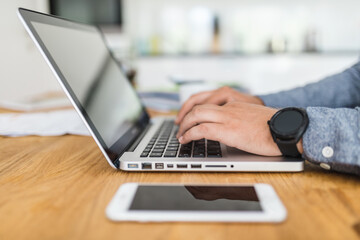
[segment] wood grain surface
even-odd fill
[[[223,239],[360,239],[360,179],[354,176],[329,172],[307,163],[304,172],[298,173],[185,173],[125,172],[112,169],[108,164],[91,137],[66,135],[59,137],[38,137],[34,136],[14,138],[0,136],[0,240],[17,239],[155,239],[163,240],[172,239],[218,240]],[[115,223],[108,220],[105,215],[105,208],[120,185],[127,182],[161,183],[268,183],[274,187],[288,211],[288,219],[283,223],[278,224],[220,223]]]

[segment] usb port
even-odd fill
[[[158,169],[164,169],[164,164],[162,163],[155,163],[155,168]]]
[[[201,168],[201,164],[191,164],[191,168]]]
[[[130,163],[128,164],[128,168],[137,168],[140,166],[138,164]]]
[[[167,164],[167,168],[173,168],[175,166],[172,164]]]
[[[142,169],[152,169],[152,164],[150,163],[142,163]]]
[[[177,164],[177,168],[187,168],[188,167],[187,164]]]

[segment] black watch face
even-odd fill
[[[280,114],[274,119],[273,124],[274,129],[278,132],[285,134],[290,134],[296,132],[302,125],[304,118],[302,114],[300,112],[292,110],[293,111],[285,111]]]

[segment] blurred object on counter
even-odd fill
[[[318,52],[318,34],[316,30],[317,29],[308,29],[305,34],[304,43],[304,52]]]
[[[204,80],[201,79],[189,78],[185,76],[176,75],[172,75],[170,76],[169,77],[169,81],[176,84],[177,85],[193,84],[198,83],[204,83]]]
[[[179,95],[178,93],[168,92],[139,92],[138,94],[146,108],[147,108],[161,112],[177,111],[181,107],[179,99]]]
[[[269,53],[283,53],[287,52],[287,40],[283,37],[277,36],[279,37],[274,37],[268,42],[267,51]]]
[[[217,15],[215,15],[213,19],[213,36],[212,47],[212,51],[210,51],[214,54],[218,54],[221,53],[220,44],[220,23],[219,16]]]

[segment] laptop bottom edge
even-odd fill
[[[158,159],[160,160],[146,161],[121,161],[120,165],[120,169],[126,171],[163,171],[192,172],[300,172],[304,170],[304,161],[284,162],[218,162],[196,161],[189,162],[179,161],[169,161]]]

